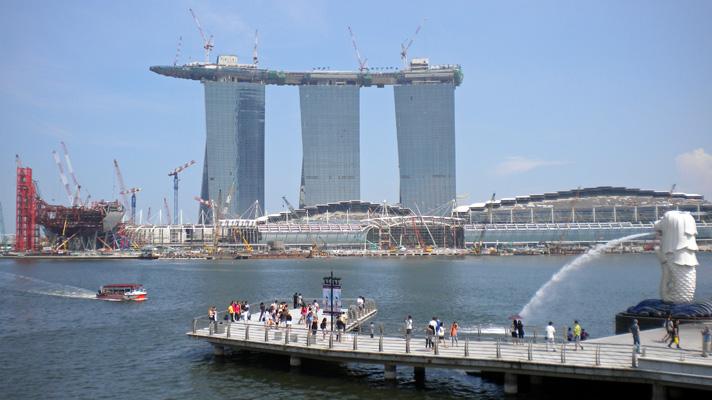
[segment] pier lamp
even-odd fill
[[[322,286],[324,302],[330,304],[331,326],[331,332],[333,332],[334,324],[334,307],[335,303],[340,310],[341,302],[341,277],[334,277],[332,270],[329,276],[323,277],[323,288]]]

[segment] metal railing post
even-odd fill
[[[566,363],[566,343],[564,342],[561,347],[561,363],[564,364]]]
[[[405,345],[405,349],[406,353],[410,353],[410,335],[407,335]]]
[[[285,344],[289,344],[289,340],[290,328],[288,325],[285,330],[285,340],[284,342]]]
[[[231,327],[232,323],[230,322],[227,323],[226,337],[229,338],[231,337]]]
[[[195,318],[193,319],[192,332],[194,334],[195,334],[197,330],[197,324],[198,320],[199,319]]]
[[[533,328],[533,340],[535,344],[537,341],[537,332],[536,328]]]
[[[598,345],[596,346],[595,355],[595,364],[596,366],[600,366],[601,364],[600,349],[600,345]]]
[[[434,336],[435,340],[434,349],[434,355],[439,355],[439,337],[436,333]]]
[[[214,332],[214,325],[212,320],[210,320],[209,325],[209,335],[212,336]]]
[[[646,356],[646,348],[644,345],[642,348],[642,352],[641,356],[644,357]]]
[[[246,326],[244,340],[246,340],[246,341],[250,339],[249,334],[250,325],[246,322],[245,321]]]
[[[264,332],[264,342],[267,343],[269,342],[269,330],[267,325],[265,325]]]
[[[354,335],[353,338],[353,349],[354,351],[358,350],[358,335]]]
[[[330,332],[328,346],[329,349],[333,349],[333,332]]]
[[[500,359],[501,357],[501,349],[500,340],[499,337],[496,341],[496,358]]]
[[[635,368],[638,366],[637,357],[637,352],[635,346],[632,351],[631,367]]]
[[[309,347],[310,347],[311,330],[309,329],[307,329],[306,340],[306,346]]]
[[[381,331],[381,334],[379,338],[379,352],[383,352],[383,334]]]
[[[465,357],[469,357],[469,338],[466,337],[465,339],[464,354]]]
[[[528,344],[528,351],[527,356],[528,354],[528,361],[532,361],[533,359],[533,351],[532,347],[533,345],[531,339]]]

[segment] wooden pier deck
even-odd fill
[[[440,344],[436,349],[426,349],[424,337],[407,338],[378,334],[373,339],[367,334],[354,332],[341,335],[341,341],[328,334],[324,337],[321,331],[314,337],[303,327],[292,326],[288,333],[285,328],[269,329],[261,325],[239,322],[216,332],[205,326],[194,325],[195,329],[187,333],[191,338],[209,341],[220,355],[224,348],[230,348],[286,355],[290,357],[290,366],[300,366],[302,358],[338,362],[350,362],[384,364],[384,379],[395,379],[397,365],[415,367],[416,380],[423,380],[425,368],[445,368],[473,371],[504,373],[504,389],[506,393],[516,393],[518,377],[530,376],[533,382],[549,377],[646,384],[652,385],[653,399],[665,399],[668,387],[704,390],[712,390],[712,357],[702,357],[701,351],[669,349],[665,344],[645,345],[641,355],[634,354],[632,345],[619,343],[621,339],[609,341],[602,339],[584,342],[585,350],[573,351],[573,343],[557,340],[556,351],[548,351],[542,338],[531,338],[525,343],[515,344],[499,338],[470,336],[461,338],[458,346],[452,347],[448,337],[447,346]],[[349,324],[350,330],[370,318],[370,314]]]

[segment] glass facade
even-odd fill
[[[257,201],[264,206],[265,86],[262,84],[236,82],[204,81],[206,117],[206,144],[201,198],[222,204],[222,209],[227,209],[228,215],[220,217],[238,217]],[[208,222],[212,220],[210,210],[203,210]]]
[[[424,214],[428,214],[456,197],[454,101],[454,84],[416,84],[394,86],[399,168],[400,172],[400,203],[404,206]]]
[[[360,199],[359,97],[359,86],[308,85],[299,87],[300,97],[302,140],[303,152],[300,197],[300,207],[326,203]]]

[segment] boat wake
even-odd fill
[[[0,272],[0,285],[16,290],[28,293],[51,296],[82,299],[96,299],[96,293],[88,289],[62,284],[50,282],[39,279],[21,275],[3,272]]]

